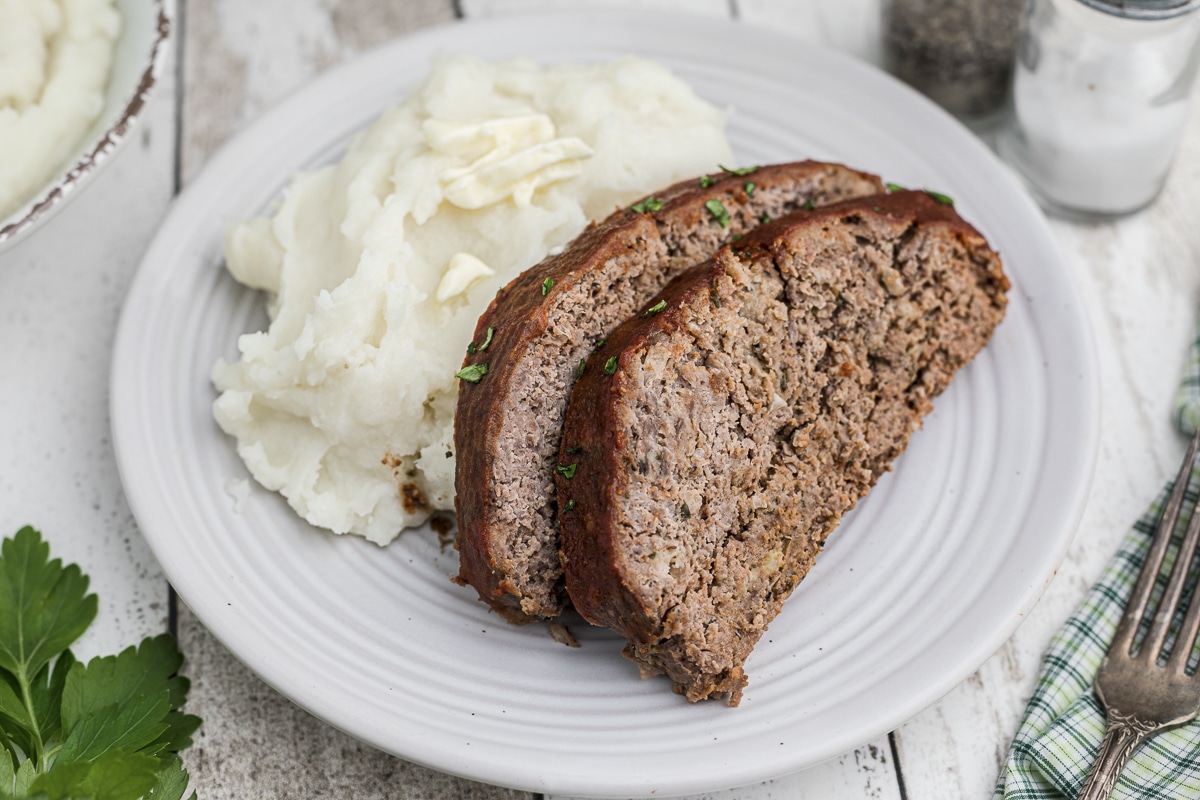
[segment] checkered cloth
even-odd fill
[[[1105,716],[1091,688],[1143,562],[1156,525],[1172,485],[1167,485],[1145,514],[1133,526],[1107,570],[1080,607],[1050,643],[1037,684],[996,785],[994,800],[1042,800],[1077,797],[1105,733]],[[1134,754],[1118,781],[1111,797],[1121,800],[1200,798],[1200,721],[1152,738]],[[1190,434],[1200,425],[1200,334],[1190,348],[1188,366],[1172,409],[1180,428]],[[1200,493],[1200,459],[1191,474],[1177,533],[1181,531]]]

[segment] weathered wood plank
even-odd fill
[[[109,425],[109,378],[112,346],[122,301],[144,250],[161,219],[172,193],[175,149],[174,73],[167,69],[132,137],[98,176],[40,229],[0,257],[0,406],[0,536],[9,536],[26,523],[42,530],[54,556],[80,565],[101,601],[96,621],[73,649],[82,658],[113,653],[167,629],[168,591],[157,562],[137,530],[117,475]]]
[[[500,15],[533,13],[546,11],[586,9],[606,9],[611,8],[669,10],[720,17],[730,17],[733,0],[460,0],[460,7],[465,18],[486,18]]]

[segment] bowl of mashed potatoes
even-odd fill
[[[162,0],[0,0],[0,154],[21,153],[21,158],[0,158],[0,250],[7,248],[48,220],[107,164],[134,127],[163,68],[171,25]]]

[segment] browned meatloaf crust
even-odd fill
[[[758,168],[746,174],[719,173],[679,183],[587,229],[562,254],[548,258],[503,288],[478,322],[473,349],[464,365],[487,365],[477,383],[460,382],[455,419],[457,543],[460,554],[459,583],[470,583],[485,601],[513,623],[558,616],[566,602],[559,556],[553,477],[567,395],[581,365],[604,336],[682,270],[710,257],[720,246],[757,225],[764,216],[776,217],[810,204],[821,205],[881,191],[879,179],[838,165],[803,162]]]
[[[998,255],[953,209],[920,192],[899,192],[789,216],[762,227],[681,276],[612,334],[573,391],[563,433],[558,484],[566,583],[575,607],[591,623],[611,627],[629,639],[625,652],[647,676],[665,672],[691,701],[724,695],[736,706],[746,682],[742,664],[845,512],[853,507],[902,450],[954,373],[982,348],[1005,312],[1007,283]]]

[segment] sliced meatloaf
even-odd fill
[[[573,605],[589,622],[613,628],[630,640],[624,652],[639,665],[644,677],[665,672],[689,700],[723,696],[736,706],[746,681],[742,664],[837,524],[896,458],[953,374],[982,348],[1005,312],[1007,283],[997,253],[950,207],[921,192],[900,192],[791,215],[762,227],[678,278],[610,336],[574,387],[563,433],[558,482],[564,574]]]
[[[803,162],[707,175],[672,186],[588,228],[561,254],[547,258],[502,289],[479,321],[464,367],[455,416],[457,544],[460,554],[459,582],[472,584],[481,598],[513,623],[558,616],[566,602],[558,548],[558,529],[553,477],[568,392],[585,360],[611,330],[686,267],[707,259],[722,245],[761,222],[809,205],[822,205],[882,190],[878,178],[837,165]]]

